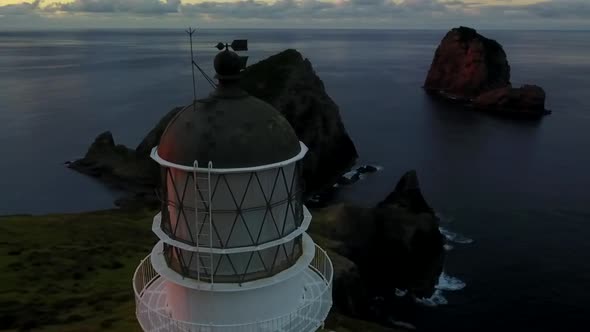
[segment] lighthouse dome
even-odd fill
[[[197,100],[180,111],[170,122],[161,137],[158,148],[159,157],[169,162],[180,165],[193,166],[195,160],[201,165],[207,165],[210,160],[215,168],[244,168],[271,164],[291,159],[300,153],[301,149],[298,137],[289,123],[273,106],[248,94],[239,88],[239,67],[233,65],[234,57],[225,52],[234,53],[226,50],[216,58],[216,69],[218,73],[219,86],[208,98]]]

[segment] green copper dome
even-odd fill
[[[199,167],[206,167],[211,160],[214,168],[240,168],[258,166],[284,161],[296,156],[301,149],[298,137],[289,123],[275,108],[263,101],[251,96],[236,88],[221,88],[217,89],[209,98],[196,101],[179,112],[170,122],[161,137],[157,154],[166,161],[191,167],[196,159],[199,163]]]

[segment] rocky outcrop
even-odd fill
[[[424,213],[434,215],[434,210],[428,205],[421,192],[416,171],[413,170],[406,173],[397,184],[394,191],[387,196],[378,206],[383,207],[391,206],[400,208],[416,214]]]
[[[407,289],[413,297],[429,297],[433,292],[442,269],[444,257],[444,239],[438,228],[438,219],[421,194],[418,184],[416,173],[412,171],[403,176],[393,192],[375,208],[366,208],[343,204],[325,208],[314,214],[314,219],[310,231],[315,240],[329,250],[335,267],[334,298],[336,309],[343,314],[376,321],[387,321],[396,303],[395,288]]]
[[[251,94],[275,106],[287,119],[295,130],[299,138],[309,147],[309,152],[303,162],[303,176],[308,192],[313,192],[332,185],[338,177],[352,166],[358,157],[354,144],[348,135],[341,120],[338,107],[326,93],[323,83],[314,71],[311,63],[295,50],[287,50],[249,67],[243,72],[242,87]],[[95,141],[84,158],[70,163],[68,167],[97,178],[122,189],[132,189],[140,200],[155,200],[153,193],[160,181],[157,164],[149,158],[150,151],[157,144],[168,123],[181,108],[174,108],[163,117],[134,150],[121,145],[115,145],[111,133],[103,133]]]
[[[485,92],[478,96],[473,101],[473,107],[480,110],[491,111],[501,114],[501,113],[520,114],[525,115],[529,114],[533,115],[546,112],[545,107],[545,100],[546,96],[545,92],[541,87],[533,85],[525,85],[519,88],[505,87]]]
[[[509,115],[527,114],[542,115],[548,113],[545,109],[545,94],[541,88],[526,85],[520,88],[512,88],[510,74],[511,69],[504,49],[497,41],[486,38],[473,29],[466,27],[461,27],[450,30],[442,40],[436,51],[424,85],[426,91],[445,99],[466,104],[476,109]]]
[[[500,44],[479,34],[473,28],[461,27],[450,30],[443,39],[437,49],[424,86],[426,89],[444,92],[465,98],[474,97],[485,91],[503,87],[510,85],[510,68],[505,51]]]
[[[346,131],[339,115],[339,108],[326,92],[322,81],[316,74],[309,60],[304,58],[297,50],[290,49],[270,57],[247,68],[242,75],[242,87],[251,94],[269,103],[280,110],[295,130],[300,140],[306,144],[310,150],[303,163],[303,177],[308,191],[316,191],[332,185],[340,175],[348,170],[354,163],[357,157],[357,153],[353,143]]]
[[[99,135],[94,141],[83,158],[67,164],[69,167],[80,171],[86,174],[97,178],[112,185],[117,188],[133,191],[143,189],[147,187],[153,187],[154,181],[154,177],[157,177],[157,168],[154,169],[153,165],[150,160],[138,155],[135,151],[130,149],[123,145],[116,145],[112,133],[107,131]]]

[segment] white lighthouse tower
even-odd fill
[[[161,239],[138,267],[133,278],[137,318],[144,331],[220,332],[259,331],[301,332],[316,331],[323,323],[331,307],[332,264],[325,251],[318,247],[306,233],[312,218],[302,201],[301,161],[308,149],[297,137],[293,129],[283,116],[270,105],[249,95],[239,88],[240,56],[226,48],[215,57],[215,68],[219,85],[209,97],[194,102],[183,109],[171,120],[161,137],[159,145],[153,149],[151,157],[161,165],[163,200],[161,212],[154,217],[152,230]]]

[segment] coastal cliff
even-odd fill
[[[68,332],[81,331],[140,331],[134,313],[133,292],[130,282],[137,265],[150,251],[157,240],[150,228],[155,210],[142,208],[135,210],[111,210],[73,214],[57,214],[41,216],[0,216],[0,264],[5,282],[0,285],[0,330]],[[375,208],[364,208],[347,204],[312,211],[313,217],[310,233],[314,240],[327,249],[334,266],[333,294],[334,306],[323,331],[352,332],[402,332],[404,327],[392,326],[391,319],[395,288],[408,289],[409,296],[428,297],[434,290],[434,285],[440,273],[444,252],[437,219],[420,193],[415,172],[408,172],[400,181],[392,194]],[[17,289],[11,286],[18,283],[21,287]]]
[[[474,29],[466,27],[459,27],[449,31],[442,40],[436,51],[424,84],[424,88],[427,92],[442,98],[465,104],[477,110],[486,111],[502,115],[522,115],[539,116],[549,113],[545,108],[546,94],[542,88],[534,85],[525,85],[516,89],[511,83],[511,70],[506,53],[501,44],[480,34]]]
[[[384,323],[388,322],[398,299],[395,295],[395,289],[403,289],[408,291],[408,297],[418,298],[429,297],[433,294],[438,279],[442,271],[445,253],[443,247],[445,241],[438,228],[438,219],[423,197],[418,184],[418,179],[415,171],[410,171],[402,177],[392,193],[374,208],[366,208],[348,204],[340,204],[322,209],[314,213],[314,219],[310,231],[315,240],[328,250],[335,267],[334,300],[336,310],[343,314]]]
[[[308,146],[309,151],[303,162],[303,176],[307,193],[319,191],[334,184],[341,174],[345,172],[353,166],[358,156],[356,149],[341,120],[338,106],[328,95],[322,82],[315,72],[310,62],[295,50],[288,49],[250,66],[242,73],[241,87],[252,95],[269,103],[281,112],[295,130],[300,140]],[[95,140],[84,157],[69,164],[70,168],[94,177],[112,186],[134,193],[135,197],[118,202],[126,206],[130,201],[157,202],[154,192],[160,181],[158,165],[149,158],[150,150],[158,144],[160,138],[168,123],[182,108],[178,107],[166,113],[135,149],[116,144],[111,132],[101,133]]]
[[[343,124],[339,112],[339,108],[326,92],[323,82],[316,74],[310,61],[293,49],[289,49],[250,66],[242,74],[242,86],[248,93],[269,103],[279,110],[295,130],[300,140],[308,146],[309,150],[303,162],[303,175],[306,191],[313,192],[331,186],[341,175],[353,166],[358,156],[356,149]]]
[[[442,268],[444,259],[443,238],[438,228],[438,219],[420,192],[417,175],[412,171],[404,175],[390,195],[372,209],[348,204],[340,204],[314,211],[310,233],[314,240],[328,250],[334,265],[334,311],[327,323],[328,328],[340,331],[394,331],[399,329],[391,324],[390,315],[397,302],[396,289],[407,289],[408,297],[419,298],[432,296]],[[303,163],[303,177],[308,194],[318,191],[335,183],[344,184],[340,176],[353,165],[357,157],[357,152],[340,119],[338,107],[326,93],[323,83],[315,73],[310,62],[294,50],[287,50],[251,66],[243,72],[242,87],[251,94],[269,103],[278,109],[290,123],[299,137],[310,149]],[[116,143],[111,133],[106,132],[98,136],[83,158],[70,164],[71,168],[136,194],[134,199],[120,203],[132,211],[157,203],[156,195],[152,194],[160,182],[158,165],[149,158],[150,150],[158,144],[167,124],[183,108],[174,108],[162,118],[134,150]],[[363,173],[375,172],[377,167],[363,166],[354,171],[357,178]],[[384,324],[387,328],[366,321]]]

